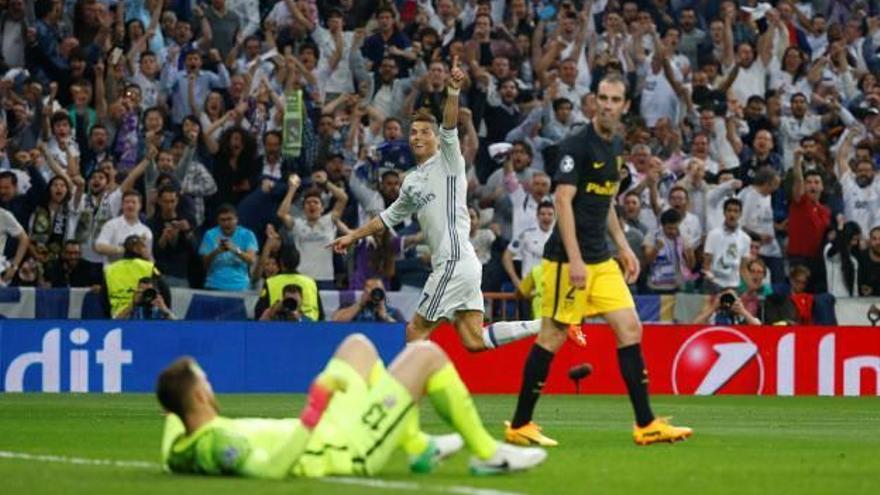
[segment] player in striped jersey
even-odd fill
[[[381,231],[415,214],[424,233],[432,254],[432,272],[425,286],[414,319],[407,325],[407,341],[425,340],[442,320],[453,322],[464,346],[474,352],[493,348],[538,333],[541,320],[501,322],[483,328],[483,299],[481,289],[482,267],[469,240],[470,220],[466,202],[467,184],[465,161],[460,149],[457,129],[459,108],[459,94],[466,77],[454,58],[447,89],[442,125],[438,131],[434,117],[429,113],[417,113],[413,118],[409,140],[417,165],[404,179],[398,199],[378,216],[356,230],[335,240],[331,245],[338,253],[343,253],[359,239]]]

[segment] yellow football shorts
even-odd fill
[[[577,289],[570,284],[568,263],[542,259],[543,277],[543,302],[541,316],[566,324],[579,324],[585,318],[612,312],[617,310],[635,307],[633,299],[617,261],[612,258],[603,262],[586,265],[587,279],[585,289]]]

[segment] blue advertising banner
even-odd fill
[[[386,363],[404,347],[404,324],[300,324],[257,322],[195,322],[35,320],[2,320],[0,324],[0,392],[153,392],[158,372],[180,355],[193,355],[207,372],[217,392],[305,392],[315,375],[322,369],[339,343],[349,334],[359,332],[369,336]]]

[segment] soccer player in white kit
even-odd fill
[[[356,230],[333,241],[330,245],[341,255],[358,240],[395,225],[415,213],[431,251],[432,272],[424,288],[416,313],[405,329],[407,341],[425,340],[442,320],[453,322],[465,348],[474,352],[490,349],[537,333],[540,329],[540,320],[526,321],[497,322],[483,329],[484,304],[481,289],[482,267],[469,240],[470,220],[466,202],[467,189],[466,166],[460,148],[457,129],[460,91],[466,76],[458,66],[458,60],[453,58],[443,115],[442,126],[438,131],[435,118],[429,112],[418,112],[413,118],[409,140],[418,167],[407,174],[402,184],[398,199],[378,216]]]

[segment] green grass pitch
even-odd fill
[[[162,421],[156,403],[151,395],[0,395],[0,494],[105,494],[120,495],[153,493],[194,494],[370,494],[374,493],[569,494],[709,494],[713,493],[760,494],[880,494],[880,406],[876,398],[678,397],[654,397],[654,409],[661,413],[674,415],[676,422],[696,428],[694,438],[676,445],[634,446],[630,436],[631,411],[625,396],[549,396],[542,399],[537,413],[546,433],[561,441],[544,465],[532,472],[502,477],[480,478],[467,474],[465,452],[449,460],[431,475],[409,476],[402,456],[394,460],[380,479],[397,483],[393,486],[368,487],[309,480],[273,482],[166,475],[149,468],[84,465],[13,458],[2,453],[31,453],[95,459],[156,461]],[[220,399],[225,415],[281,417],[293,415],[302,406],[302,396],[272,395],[222,395]],[[478,396],[477,404],[491,433],[500,435],[502,422],[513,411],[514,396]],[[425,430],[439,433],[449,431],[429,408],[423,405]]]

